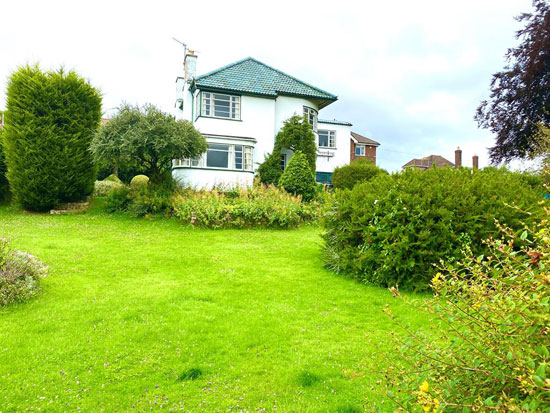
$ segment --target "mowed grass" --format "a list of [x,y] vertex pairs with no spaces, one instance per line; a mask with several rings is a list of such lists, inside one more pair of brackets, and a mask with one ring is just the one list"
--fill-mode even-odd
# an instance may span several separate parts
[[194,411],[251,411],[348,412],[369,410],[372,402],[382,400],[375,383],[382,378],[372,372],[392,362],[384,350],[369,343],[386,340],[394,326],[381,311],[385,304],[416,325],[421,322],[386,290],[363,285],[324,270],[321,263],[319,228],[309,227],[288,231],[266,230],[202,230],[185,227],[174,220],[163,219],[147,220],[106,214],[97,209],[83,215],[61,216],[25,213],[10,207],[0,207],[0,236],[10,237],[15,248],[33,253],[52,268],[39,296],[28,302],[0,309],[0,411],[40,410],[47,411],[137,411],[156,409]]

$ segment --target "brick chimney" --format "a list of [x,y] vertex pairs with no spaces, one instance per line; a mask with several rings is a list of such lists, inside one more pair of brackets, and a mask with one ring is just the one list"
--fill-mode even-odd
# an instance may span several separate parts
[[462,151],[458,146],[457,149],[455,151],[455,167],[458,168],[462,166]]
[[477,170],[479,167],[479,160],[477,155],[474,155],[472,159],[472,165],[474,170]]

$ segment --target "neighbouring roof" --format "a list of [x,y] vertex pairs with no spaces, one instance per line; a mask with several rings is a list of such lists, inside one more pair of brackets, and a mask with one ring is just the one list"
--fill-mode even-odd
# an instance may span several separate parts
[[336,119],[330,120],[322,119],[318,119],[318,123],[332,124],[337,125],[349,126],[353,126],[352,124],[348,122],[335,120]]
[[412,166],[420,168],[429,168],[433,165],[440,167],[447,167],[445,166],[455,167],[455,164],[451,162],[439,155],[431,155],[421,158],[413,159],[405,164],[402,168],[406,168],[407,167]]
[[280,95],[298,96],[320,100],[319,109],[337,100],[336,96],[302,81],[250,57],[238,61],[197,77],[193,81],[197,88],[210,89],[273,97]]
[[354,132],[351,132],[351,135],[354,140],[358,143],[370,146],[380,146],[380,143],[378,142],[363,136]]

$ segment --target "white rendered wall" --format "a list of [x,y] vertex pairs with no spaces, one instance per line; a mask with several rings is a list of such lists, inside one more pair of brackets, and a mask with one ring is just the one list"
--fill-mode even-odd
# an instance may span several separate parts
[[183,185],[192,187],[196,189],[211,189],[215,187],[231,188],[238,187],[250,187],[253,183],[254,174],[251,172],[227,171],[219,170],[184,168],[174,168],[172,173],[177,182]]
[[274,137],[282,127],[285,121],[294,115],[303,116],[303,107],[306,106],[318,110],[318,105],[309,100],[296,97],[282,96],[278,96],[275,101],[275,117],[272,132],[273,130]]
[[[329,124],[318,122],[318,130],[335,130],[335,140],[336,148],[318,148],[317,152],[318,154],[316,164],[316,170],[319,172],[333,172],[336,167],[342,166],[350,163],[350,144],[351,128],[350,126]],[[319,156],[320,153],[326,153],[329,152],[335,156],[329,157],[323,156]],[[317,140],[317,146],[318,144],[318,138]]]

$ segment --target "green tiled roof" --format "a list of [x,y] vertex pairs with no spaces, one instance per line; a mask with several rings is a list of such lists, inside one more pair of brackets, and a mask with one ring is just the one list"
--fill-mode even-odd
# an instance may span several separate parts
[[329,103],[337,100],[337,96],[334,95],[308,84],[250,57],[249,57],[202,75],[195,78],[194,82],[197,88],[210,89],[238,92],[244,94],[263,95],[271,97],[275,97],[278,95],[287,95],[305,97],[326,101],[325,106]]
[[348,126],[354,126],[350,123],[345,121],[341,121],[333,119],[333,120],[322,119],[318,119],[318,123],[330,124]]

